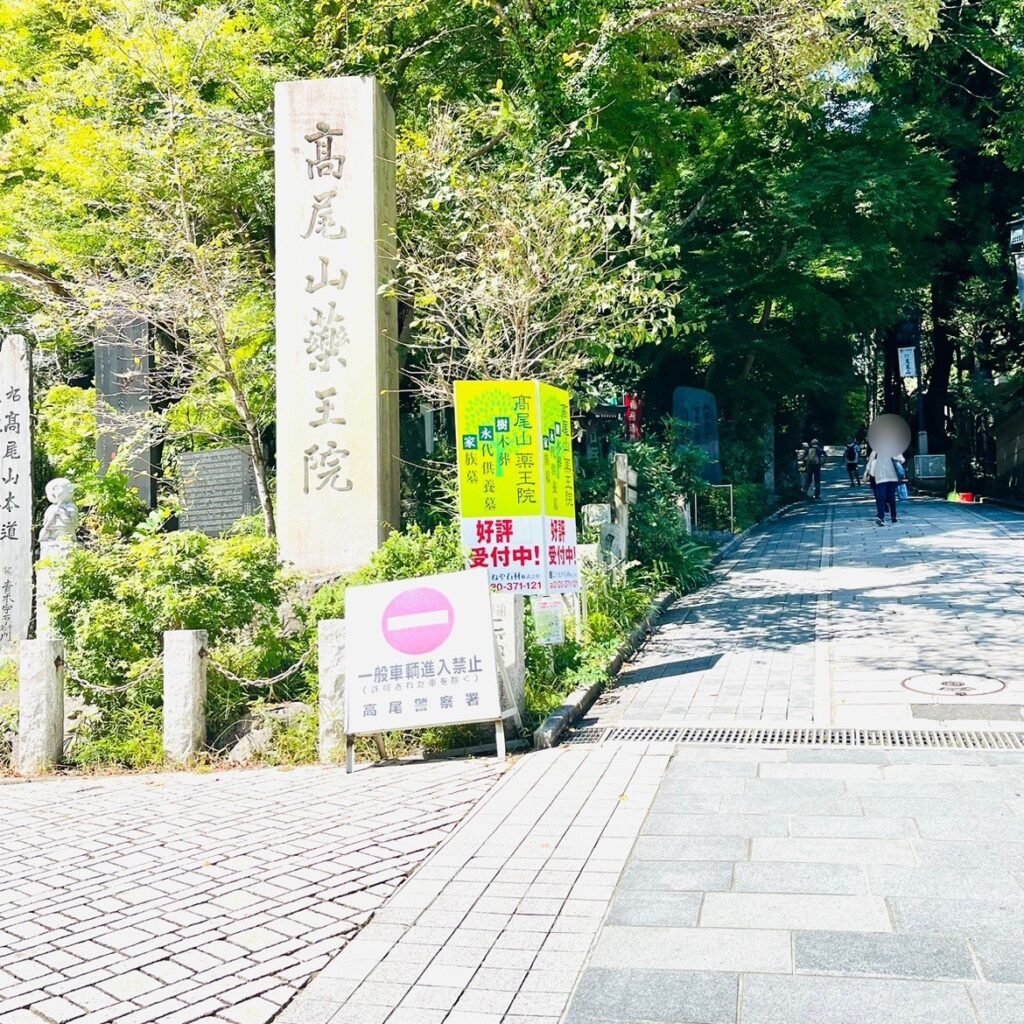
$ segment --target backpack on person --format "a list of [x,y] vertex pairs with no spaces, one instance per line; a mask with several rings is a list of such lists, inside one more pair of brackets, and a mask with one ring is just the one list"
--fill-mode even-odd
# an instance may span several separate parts
[[814,467],[819,465],[820,461],[820,453],[817,446],[812,446],[807,450],[806,463],[808,467]]
[[845,459],[848,464],[855,464],[857,461],[857,452],[855,444],[851,443],[846,446],[844,454],[845,454]]

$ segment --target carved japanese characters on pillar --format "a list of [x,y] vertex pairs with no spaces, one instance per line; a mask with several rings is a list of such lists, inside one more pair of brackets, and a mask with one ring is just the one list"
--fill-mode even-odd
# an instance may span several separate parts
[[13,644],[27,638],[32,608],[32,533],[31,359],[28,345],[21,335],[10,335],[0,347],[0,654],[11,655]]
[[328,574],[352,569],[366,561],[398,520],[398,452],[396,306],[382,287],[392,276],[394,217],[394,123],[391,109],[374,79],[352,77],[278,84],[275,99],[278,532],[282,557],[309,574]]

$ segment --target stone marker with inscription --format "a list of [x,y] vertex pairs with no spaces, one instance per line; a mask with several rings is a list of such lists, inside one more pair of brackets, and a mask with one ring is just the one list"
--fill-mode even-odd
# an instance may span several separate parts
[[27,638],[32,612],[32,452],[31,429],[31,354],[26,340],[21,335],[9,335],[0,348],[0,654],[10,656],[16,643]]
[[706,390],[689,387],[678,387],[673,394],[673,418],[690,426],[689,441],[703,451],[707,459],[703,474],[706,481],[714,484],[721,483],[721,473],[717,403],[713,394]]
[[225,448],[199,452],[183,453],[178,459],[180,495],[182,506],[180,525],[182,529],[195,530],[211,536],[219,536],[228,531],[242,517],[255,514],[260,509],[251,452],[243,448]]
[[329,575],[365,564],[390,530],[399,526],[397,312],[395,298],[383,294],[382,287],[392,277],[395,207],[394,176],[394,114],[375,80],[369,76],[277,83],[275,97],[276,285],[278,535],[282,557],[310,575]]
[[116,457],[147,507],[154,508],[156,496],[154,449],[147,443],[149,430],[147,419],[152,410],[150,371],[149,325],[141,318],[125,316],[112,321],[95,343],[95,378],[97,397],[97,456],[101,471],[105,473]]

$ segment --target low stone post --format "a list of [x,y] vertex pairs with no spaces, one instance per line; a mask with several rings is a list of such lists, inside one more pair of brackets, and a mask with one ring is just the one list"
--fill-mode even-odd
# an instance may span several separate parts
[[19,745],[18,768],[24,774],[38,774],[52,769],[61,759],[63,744],[64,701],[63,680],[63,646],[60,640],[47,639],[22,640],[19,655]]
[[346,636],[346,624],[344,619],[325,619],[318,623],[319,732],[318,739],[319,761],[324,764],[335,763],[340,752],[345,747],[345,710],[344,703]]
[[199,752],[205,740],[206,725],[205,712],[207,689],[207,632],[203,630],[176,630],[163,633],[163,739],[165,756],[172,761],[186,761]]

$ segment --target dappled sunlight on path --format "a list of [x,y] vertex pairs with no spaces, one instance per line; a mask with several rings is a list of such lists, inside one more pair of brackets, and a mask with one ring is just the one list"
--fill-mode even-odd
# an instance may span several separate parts
[[[983,722],[1021,720],[1024,692],[1018,641],[1024,619],[1024,516],[990,506],[966,507],[922,497],[900,504],[900,523],[875,526],[870,491],[840,485],[834,469],[823,491],[824,500],[795,506],[752,536],[720,567],[713,585],[674,604],[634,662],[593,710],[600,724],[664,724],[784,722],[842,725],[896,725],[920,718]],[[993,677],[1006,685],[990,693],[951,695],[915,692],[902,684],[915,675],[952,673]]]

